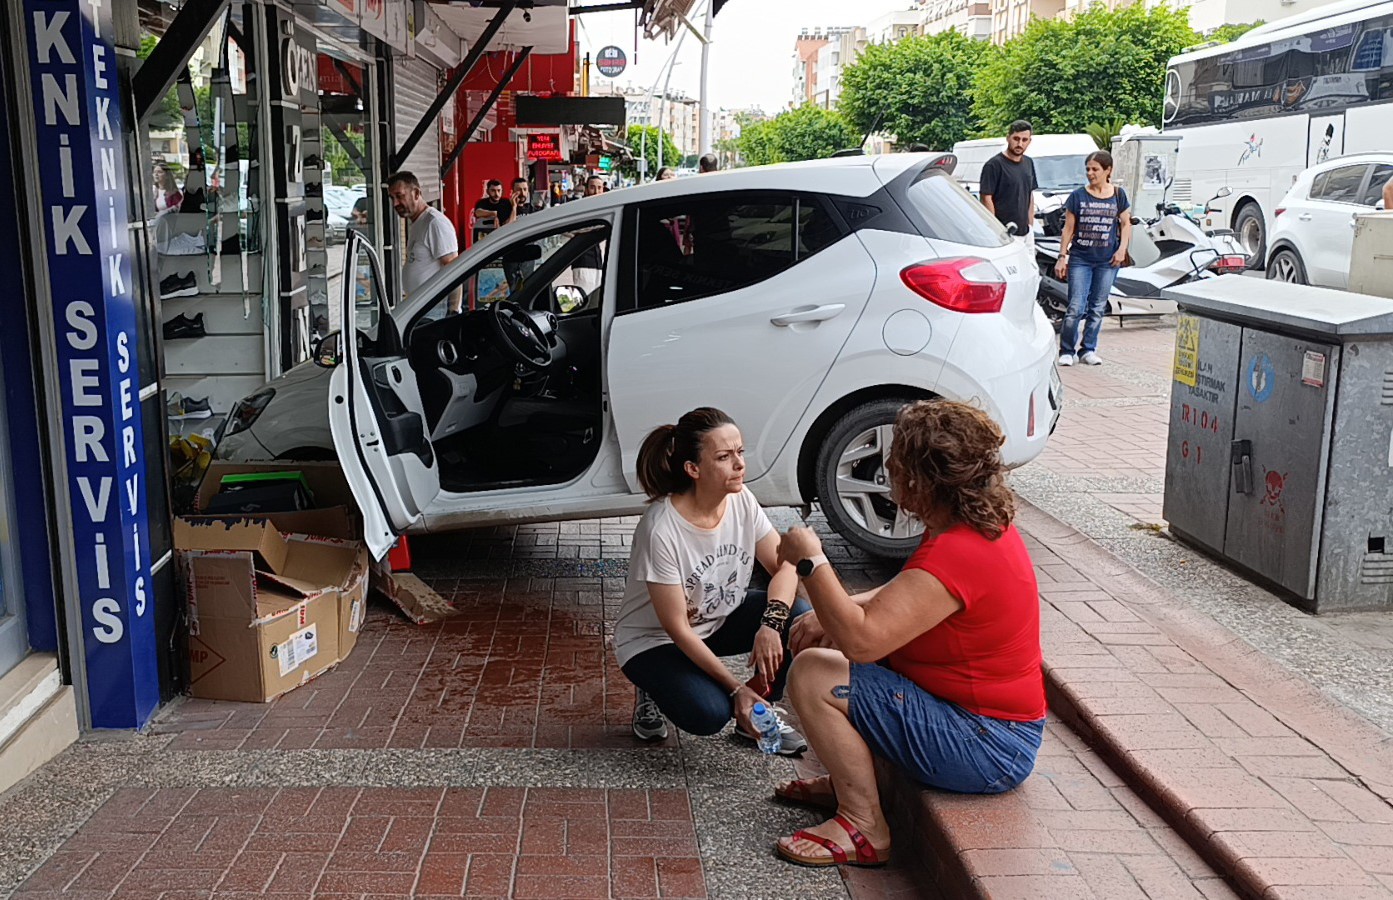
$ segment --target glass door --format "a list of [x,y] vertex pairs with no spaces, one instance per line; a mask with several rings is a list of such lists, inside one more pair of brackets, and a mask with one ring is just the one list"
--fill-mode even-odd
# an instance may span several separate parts
[[17,520],[15,514],[11,476],[12,470],[4,404],[3,375],[0,375],[0,675],[10,671],[29,651],[28,636],[24,614],[24,598],[20,589],[22,582],[20,577]]

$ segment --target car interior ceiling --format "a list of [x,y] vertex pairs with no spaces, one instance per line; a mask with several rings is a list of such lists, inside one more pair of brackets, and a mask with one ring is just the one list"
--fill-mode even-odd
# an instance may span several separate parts
[[[521,252],[505,252],[489,261],[490,266],[520,267],[535,263],[537,268],[509,286],[507,301],[519,307],[522,314],[547,323],[542,330],[551,351],[551,362],[544,366],[523,365],[499,345],[502,339],[486,326],[488,317],[499,314],[492,304],[432,322],[419,315],[409,326],[407,336],[408,357],[417,375],[430,434],[452,401],[479,406],[477,424],[433,441],[443,489],[459,492],[562,483],[582,474],[596,458],[603,432],[600,314],[604,282],[585,296],[583,303],[565,312],[558,303],[554,288],[568,284],[566,273],[584,254],[608,240],[608,229],[596,228],[576,233],[546,259],[537,263],[536,244],[524,244]],[[463,400],[452,393],[451,381],[436,350],[443,335],[462,347],[479,346],[480,352],[462,354],[456,373],[467,371],[477,382],[472,396]],[[467,278],[455,287],[468,287]]]

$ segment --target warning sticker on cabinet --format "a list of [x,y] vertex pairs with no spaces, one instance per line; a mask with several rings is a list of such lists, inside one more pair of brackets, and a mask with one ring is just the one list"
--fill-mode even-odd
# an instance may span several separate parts
[[1194,388],[1197,383],[1200,332],[1198,318],[1191,315],[1181,315],[1178,320],[1173,370],[1173,377],[1175,381]]
[[1316,387],[1323,387],[1325,382],[1326,360],[1326,354],[1311,351],[1307,351],[1304,355],[1301,380],[1303,384]]
[[279,664],[280,675],[283,677],[317,655],[317,625],[312,625],[292,634],[285,642],[277,646],[275,654]]

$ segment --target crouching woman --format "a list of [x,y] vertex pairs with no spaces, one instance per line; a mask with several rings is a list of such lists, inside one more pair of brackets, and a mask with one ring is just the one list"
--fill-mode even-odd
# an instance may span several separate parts
[[[797,577],[791,564],[779,566],[779,535],[744,482],[744,444],[738,428],[723,411],[701,407],[650,433],[641,446],[637,461],[638,477],[651,502],[635,530],[623,602],[615,624],[614,649],[623,672],[637,687],[632,730],[641,741],[667,738],[667,718],[688,734],[713,735],[735,718],[738,734],[753,740],[750,711],[762,697],[780,698],[788,666],[788,626],[792,618],[809,610],[805,600],[794,606]],[[718,657],[747,654],[756,674],[751,683],[741,682]],[[802,737],[785,725],[781,753],[795,756],[807,747]],[[772,576],[767,592],[747,589],[756,559]]]
[[780,785],[777,798],[837,811],[833,819],[778,840],[777,853],[804,865],[877,865],[889,859],[890,835],[878,798],[872,754],[878,754],[929,787],[964,793],[999,793],[1017,785],[1031,772],[1041,741],[1046,710],[1041,664],[1038,590],[1031,559],[1013,523],[1014,506],[1001,459],[1002,432],[984,412],[960,403],[925,400],[906,407],[897,418],[888,467],[895,503],[925,524],[923,542],[891,581],[862,595],[848,596],[811,529],[794,528],[781,540],[780,559],[795,564],[815,610],[795,625],[791,645],[797,655],[790,674],[789,694],[812,747],[831,775]]

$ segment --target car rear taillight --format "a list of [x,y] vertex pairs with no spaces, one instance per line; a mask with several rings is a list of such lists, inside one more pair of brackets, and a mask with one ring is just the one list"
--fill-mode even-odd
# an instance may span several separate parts
[[1006,281],[990,261],[973,257],[937,260],[913,265],[902,270],[901,277],[906,286],[922,297],[944,308],[965,313],[992,313],[1000,311],[1006,295]]
[[1284,208],[1280,208],[1280,207],[1275,210],[1274,217],[1279,217],[1287,210]]
[[1247,269],[1247,259],[1241,255],[1226,255],[1221,257],[1209,267],[1220,274],[1241,274]]

